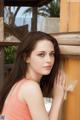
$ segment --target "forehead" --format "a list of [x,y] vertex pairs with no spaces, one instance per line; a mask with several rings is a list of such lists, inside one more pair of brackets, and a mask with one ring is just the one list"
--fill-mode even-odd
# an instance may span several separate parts
[[48,40],[41,40],[37,42],[35,46],[34,50],[41,51],[45,51],[45,50],[49,51],[54,50],[54,46],[52,42]]

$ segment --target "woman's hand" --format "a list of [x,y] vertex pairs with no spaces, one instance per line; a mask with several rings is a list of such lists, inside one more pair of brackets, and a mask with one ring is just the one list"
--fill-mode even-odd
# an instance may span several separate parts
[[61,70],[60,70],[57,77],[54,82],[53,93],[53,99],[56,101],[63,102],[64,98],[65,88],[65,76],[63,71]]

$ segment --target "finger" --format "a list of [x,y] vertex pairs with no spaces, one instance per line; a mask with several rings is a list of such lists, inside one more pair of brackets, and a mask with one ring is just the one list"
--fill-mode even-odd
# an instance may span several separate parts
[[65,84],[65,75],[63,70],[61,70],[60,73],[60,81],[59,81],[62,86],[66,85]]
[[66,83],[66,77],[64,72],[63,75],[63,83],[61,84],[65,85]]
[[62,84],[62,74],[61,70],[59,70],[57,82],[59,83],[57,84]]
[[60,78],[61,80],[60,75],[60,69],[58,72],[57,79],[56,80],[57,84],[60,84]]

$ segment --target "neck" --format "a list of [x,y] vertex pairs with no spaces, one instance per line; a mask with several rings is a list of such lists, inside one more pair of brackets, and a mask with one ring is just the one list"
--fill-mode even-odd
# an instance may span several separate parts
[[31,70],[28,70],[26,74],[26,79],[29,79],[34,81],[38,83],[40,82],[42,75],[39,74]]

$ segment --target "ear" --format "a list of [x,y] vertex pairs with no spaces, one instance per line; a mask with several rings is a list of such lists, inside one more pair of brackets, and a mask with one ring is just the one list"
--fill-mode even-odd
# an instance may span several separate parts
[[29,57],[26,59],[26,63],[30,63],[30,58]]
[[30,61],[30,57],[28,57],[27,59],[26,54],[24,54],[24,61],[27,63],[31,62]]

